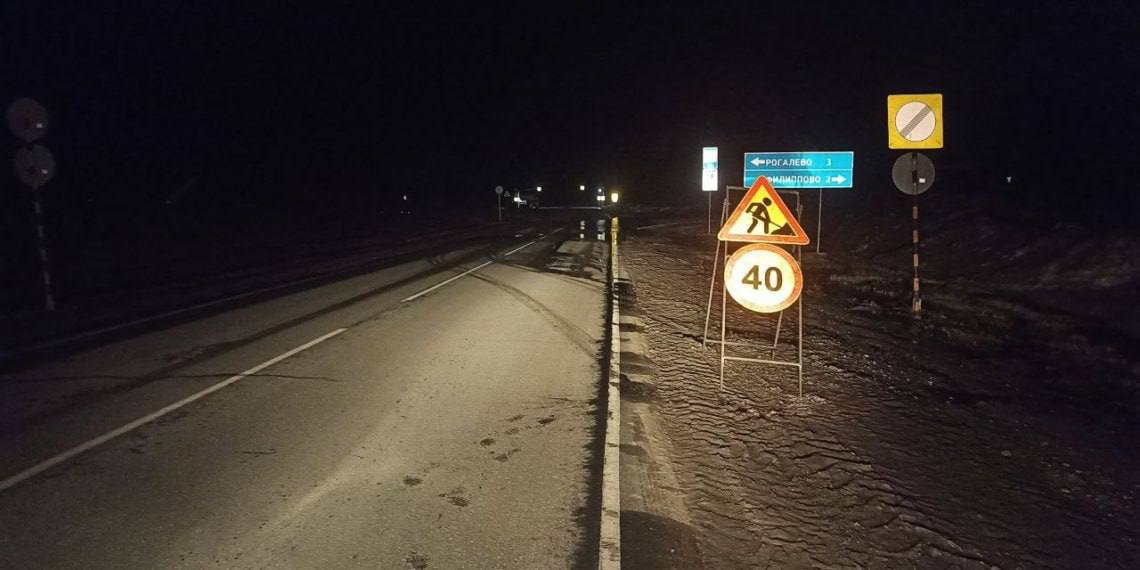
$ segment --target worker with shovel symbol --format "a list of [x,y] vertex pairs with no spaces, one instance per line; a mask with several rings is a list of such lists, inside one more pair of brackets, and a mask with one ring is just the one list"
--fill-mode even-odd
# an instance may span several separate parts
[[772,200],[768,197],[764,197],[761,201],[752,203],[747,207],[746,212],[751,215],[752,219],[751,223],[748,229],[748,233],[752,233],[759,223],[763,223],[763,235],[791,235],[794,233],[785,225],[776,224],[771,218],[768,207],[772,205]]

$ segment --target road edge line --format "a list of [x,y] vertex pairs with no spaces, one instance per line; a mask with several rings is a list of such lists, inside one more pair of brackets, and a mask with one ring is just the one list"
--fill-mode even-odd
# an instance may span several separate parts
[[134,430],[249,376],[253,375],[267,368],[347,331],[347,328],[339,328],[255,366],[166,406],[51,457],[0,481],[0,493],[5,491],[43,472]]
[[621,570],[621,536],[620,461],[620,427],[621,423],[620,370],[621,339],[620,330],[620,301],[617,284],[620,261],[618,250],[618,217],[611,219],[610,238],[610,253],[609,290],[611,306],[610,343],[609,367],[607,371],[607,414],[604,443],[598,565],[599,570]]

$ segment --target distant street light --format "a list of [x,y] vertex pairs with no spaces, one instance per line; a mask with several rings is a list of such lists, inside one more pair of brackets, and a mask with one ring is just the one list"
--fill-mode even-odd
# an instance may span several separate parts
[[536,192],[540,192],[542,191],[542,187],[541,186],[537,186],[536,190],[538,191]]
[[619,193],[617,192],[612,192],[610,195],[610,199],[611,203],[616,204],[618,203],[619,199]]
[[584,186],[586,185],[580,185],[579,188],[580,191],[584,191],[586,187]]

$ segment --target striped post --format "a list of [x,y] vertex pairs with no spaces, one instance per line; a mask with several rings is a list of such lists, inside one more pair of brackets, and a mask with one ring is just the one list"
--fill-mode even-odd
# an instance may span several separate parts
[[43,220],[43,212],[39,195],[38,188],[33,186],[32,188],[35,219],[41,274],[44,296],[44,307],[46,311],[51,312],[55,310],[55,302],[53,292],[49,261],[46,244],[46,239]]
[[912,179],[913,183],[912,202],[912,256],[913,274],[912,297],[912,312],[916,314],[921,313],[920,277],[919,268],[919,219],[918,196],[918,183],[917,152],[912,152]]

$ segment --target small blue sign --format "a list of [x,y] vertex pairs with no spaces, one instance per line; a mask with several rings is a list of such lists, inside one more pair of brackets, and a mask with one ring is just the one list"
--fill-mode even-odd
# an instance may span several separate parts
[[757,177],[767,177],[775,189],[818,188],[852,188],[854,154],[851,150],[841,152],[790,152],[768,153],[744,153],[744,187],[751,187]]

